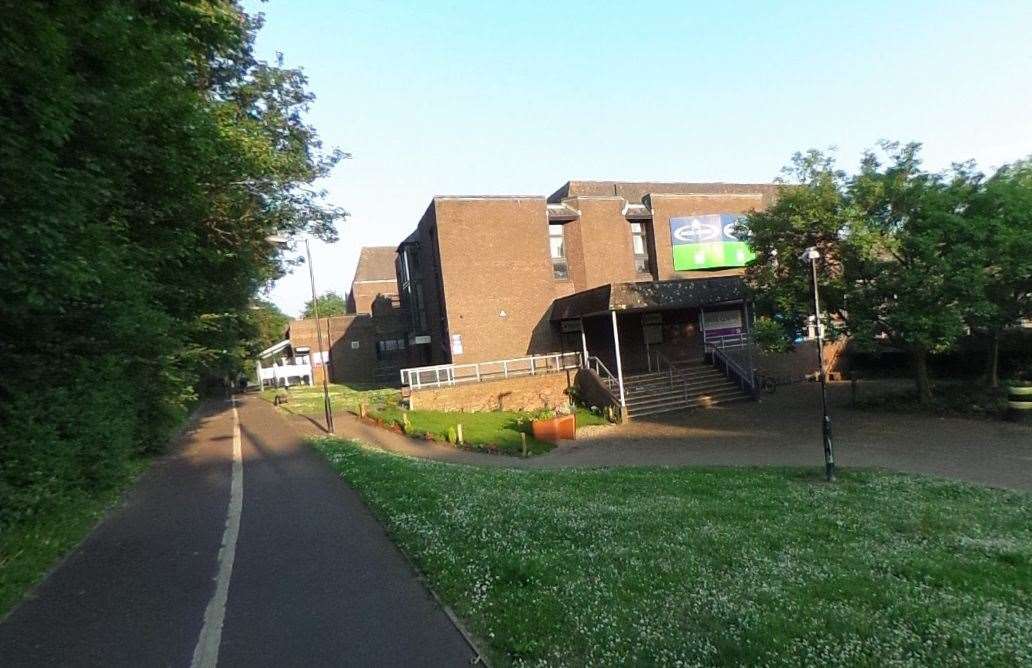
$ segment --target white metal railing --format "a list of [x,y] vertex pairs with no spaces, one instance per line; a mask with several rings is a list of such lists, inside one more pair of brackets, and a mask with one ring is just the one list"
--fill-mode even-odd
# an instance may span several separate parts
[[609,370],[598,357],[592,356],[588,358],[587,368],[595,372],[606,387],[611,390],[620,384],[618,380]]
[[590,356],[587,361],[586,368],[596,374],[602,385],[603,390],[607,392],[611,398],[615,406],[621,407],[620,397],[619,380],[615,377],[598,357]]
[[298,379],[297,384],[312,384],[312,369],[310,363],[297,363],[293,364],[278,364],[268,367],[262,367],[259,363],[258,372],[260,385],[264,387],[267,381],[278,388],[281,384],[291,386],[291,379]]
[[448,386],[514,377],[551,373],[581,367],[581,354],[577,352],[567,352],[466,364],[452,364],[407,368],[400,371],[401,384],[414,389]]
[[718,348],[723,349],[748,345],[751,341],[748,333],[737,333],[739,334],[716,335],[704,335],[704,346],[708,349]]

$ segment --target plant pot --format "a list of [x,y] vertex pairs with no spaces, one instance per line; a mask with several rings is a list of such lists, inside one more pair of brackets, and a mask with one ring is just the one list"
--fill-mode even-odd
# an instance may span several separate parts
[[541,441],[556,443],[560,440],[571,440],[575,438],[576,422],[574,414],[552,418],[537,420],[533,420],[531,424],[534,438]]

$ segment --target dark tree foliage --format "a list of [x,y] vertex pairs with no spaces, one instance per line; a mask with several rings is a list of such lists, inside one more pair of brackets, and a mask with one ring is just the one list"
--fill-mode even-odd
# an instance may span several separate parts
[[232,373],[260,342],[250,302],[258,289],[283,272],[283,260],[265,238],[271,234],[309,234],[331,240],[341,212],[325,204],[313,185],[342,155],[322,152],[316,133],[302,119],[311,98],[302,73],[255,60],[251,48],[259,23],[231,0],[0,0],[0,282],[5,288],[0,304],[0,421],[0,525],[27,519],[68,495],[93,493],[120,480],[134,455],[159,449],[183,416],[203,380]]
[[[775,204],[765,211],[751,213],[742,225],[757,255],[745,273],[760,312],[771,315],[790,338],[812,312],[809,265],[799,257],[808,246],[819,249],[818,274],[825,325],[833,336],[845,332],[860,349],[886,345],[906,351],[911,359],[917,392],[922,401],[932,400],[928,355],[952,350],[969,329],[984,330],[998,342],[1001,331],[1029,314],[1032,284],[1032,171],[1024,161],[1004,168],[987,181],[968,163],[958,163],[944,173],[931,173],[921,168],[918,144],[881,143],[880,150],[866,153],[855,176],[837,169],[831,157],[818,151],[795,155]],[[991,347],[989,382],[995,382],[997,346]]]
[[[348,310],[346,300],[334,291],[330,291],[318,296],[318,305],[319,317],[322,318],[346,314]],[[301,317],[306,319],[315,317],[315,301],[309,300],[305,303]]]
[[283,340],[286,328],[290,321],[290,317],[285,314],[273,303],[263,299],[255,299],[251,309],[255,332],[255,343],[253,347],[258,349],[263,350]]

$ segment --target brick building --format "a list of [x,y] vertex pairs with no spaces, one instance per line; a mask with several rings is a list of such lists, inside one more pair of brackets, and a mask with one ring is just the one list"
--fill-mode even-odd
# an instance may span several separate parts
[[292,320],[288,327],[287,336],[293,348],[310,348],[314,380],[321,383],[323,371],[328,368],[331,382],[355,384],[396,384],[399,370],[407,361],[407,319],[400,308],[395,277],[395,247],[368,247],[362,248],[348,300],[349,314],[320,318],[323,349],[328,364],[322,364],[314,319]]
[[[569,182],[549,196],[434,197],[413,232],[395,249],[363,248],[349,300],[356,313],[327,320],[332,380],[398,384],[400,367],[477,364],[460,370],[482,381],[482,363],[556,353],[578,353],[593,359],[595,376],[626,416],[743,397],[745,372],[724,376],[710,368],[700,368],[705,345],[742,344],[751,320],[741,277],[751,252],[735,235],[735,223],[742,214],[768,207],[778,191],[773,184]],[[317,359],[314,325],[295,320],[290,337],[294,345],[309,346]],[[567,368],[567,357],[555,357],[553,368]],[[662,380],[655,373],[661,364],[669,371]]]
[[648,351],[655,350],[674,360],[702,357],[703,336],[739,335],[748,323],[741,277],[749,249],[731,237],[733,221],[741,214],[767,207],[777,192],[774,184],[570,182],[548,197],[434,197],[414,232],[398,246],[397,272],[402,304],[409,319],[409,358],[412,365],[479,362],[586,347],[615,369],[614,323],[620,335],[621,366],[632,371],[649,367]]
[[395,249],[394,246],[362,247],[356,270],[347,299],[348,313],[373,314],[373,304],[378,298],[398,303],[398,291],[395,268]]

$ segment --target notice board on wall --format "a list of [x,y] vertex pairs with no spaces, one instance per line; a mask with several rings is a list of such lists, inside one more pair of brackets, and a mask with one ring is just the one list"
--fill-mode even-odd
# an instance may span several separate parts
[[745,241],[740,239],[735,233],[734,228],[741,216],[737,214],[711,214],[695,216],[670,218],[670,228],[674,269],[678,271],[722,268],[743,266],[756,256]]

